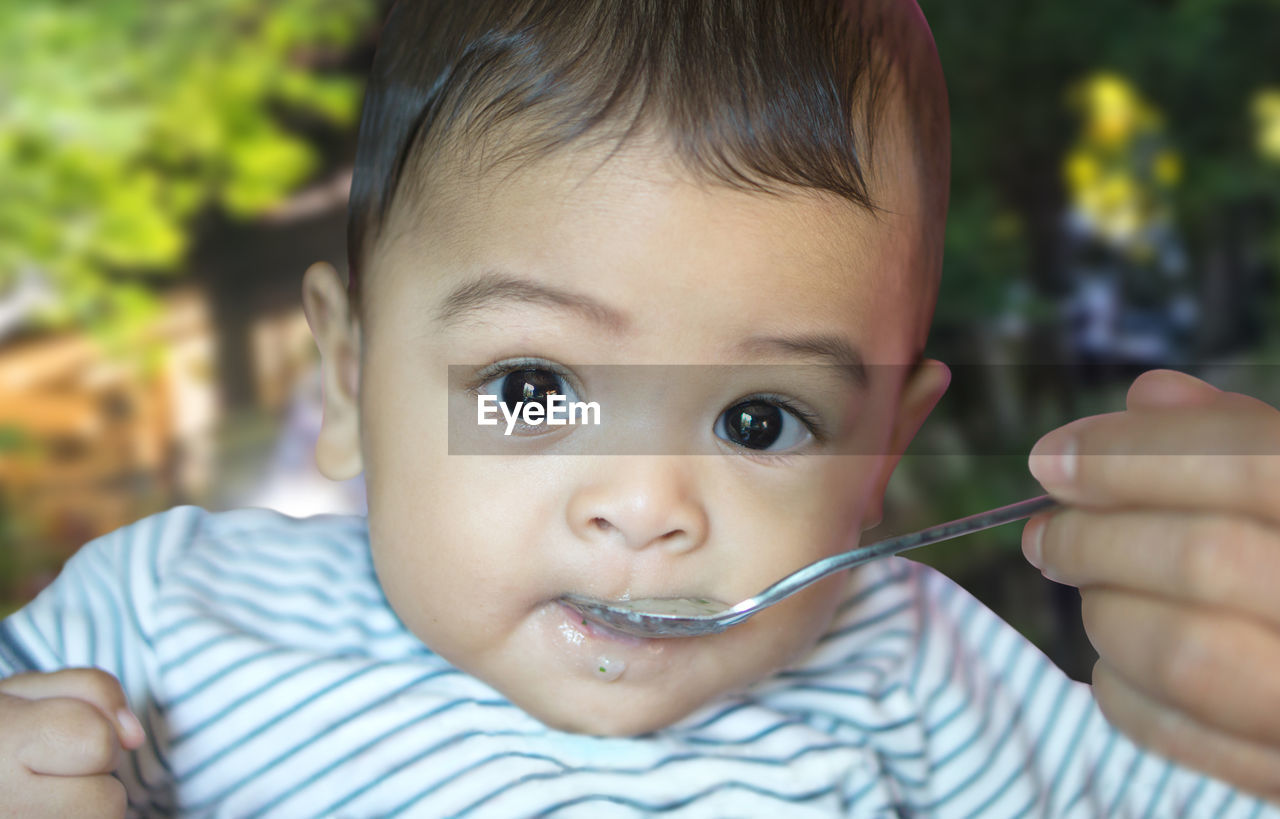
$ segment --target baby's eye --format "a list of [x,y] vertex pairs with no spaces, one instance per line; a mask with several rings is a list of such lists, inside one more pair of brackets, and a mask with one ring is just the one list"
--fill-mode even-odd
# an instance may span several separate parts
[[554,394],[562,395],[569,403],[577,400],[576,394],[563,376],[549,369],[542,367],[526,366],[511,370],[483,384],[478,391],[481,395],[489,394],[496,395],[501,403],[505,404],[509,411],[516,412],[518,404],[541,404],[546,408],[549,397]]
[[722,413],[716,423],[716,435],[733,444],[753,450],[781,452],[795,449],[807,443],[814,438],[810,423],[800,418],[797,411],[783,407],[772,401],[759,398],[753,398],[739,402]]

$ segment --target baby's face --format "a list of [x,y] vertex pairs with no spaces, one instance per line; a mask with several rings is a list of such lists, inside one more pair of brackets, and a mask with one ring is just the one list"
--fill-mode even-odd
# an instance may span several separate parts
[[[883,454],[910,437],[945,388],[946,370],[933,362],[906,378],[917,344],[914,200],[880,198],[889,211],[877,219],[836,198],[807,192],[777,197],[691,183],[657,152],[629,147],[594,173],[598,153],[567,150],[515,173],[440,184],[422,215],[402,206],[367,268],[363,329],[349,337],[359,350],[358,436],[340,420],[342,395],[331,379],[320,449],[330,474],[365,469],[373,558],[387,598],[407,627],[435,651],[554,728],[598,734],[638,734],[670,725],[705,703],[759,681],[809,649],[829,624],[847,577],[830,578],[720,636],[640,641],[585,622],[557,600],[568,593],[609,599],[680,596],[737,602],[805,564],[854,545],[858,533],[878,516],[883,486],[897,459]],[[476,402],[481,395],[508,396],[557,391],[599,405],[605,425],[515,430],[476,426]],[[347,308],[339,286],[323,287],[308,274],[309,316],[327,299],[335,317]],[[336,374],[343,331],[316,329],[327,369]],[[486,454],[450,454],[449,425],[461,441],[484,441]],[[861,386],[850,353],[871,366]],[[625,448],[607,436],[631,436]]]

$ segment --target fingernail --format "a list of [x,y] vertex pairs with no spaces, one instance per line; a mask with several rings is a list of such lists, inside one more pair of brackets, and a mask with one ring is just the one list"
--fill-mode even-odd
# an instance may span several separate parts
[[123,738],[127,744],[139,743],[145,738],[145,734],[140,722],[136,716],[127,708],[121,708],[116,713],[118,721],[122,729],[126,736]]
[[1044,533],[1047,526],[1047,518],[1039,518],[1028,523],[1023,533],[1023,549],[1024,555],[1029,562],[1038,569],[1042,568],[1042,557]]
[[1045,487],[1067,485],[1075,480],[1078,468],[1078,445],[1076,437],[1068,433],[1061,434],[1051,433],[1037,442],[1030,454],[1029,468],[1033,476]]

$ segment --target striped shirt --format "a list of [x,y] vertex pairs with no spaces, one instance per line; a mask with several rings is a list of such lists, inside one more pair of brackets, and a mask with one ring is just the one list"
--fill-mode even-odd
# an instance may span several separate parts
[[1280,817],[1280,810],[1136,747],[1105,722],[1085,685],[1070,680],[1017,632],[945,576],[904,558],[888,558],[852,572],[847,598],[829,632],[801,662],[746,691],[712,703],[661,732],[634,738],[598,738],[549,730],[480,681],[450,666],[407,631],[387,604],[373,572],[364,517],[328,515],[297,519],[259,508],[215,514],[181,506],[97,539],[79,551],[38,599],[0,624],[0,675],[91,665],[115,673],[147,729],[147,740],[117,771],[128,790],[133,816],[562,816],[972,817]]

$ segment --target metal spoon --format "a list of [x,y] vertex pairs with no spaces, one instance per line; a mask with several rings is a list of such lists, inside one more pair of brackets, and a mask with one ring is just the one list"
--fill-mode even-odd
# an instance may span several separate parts
[[1036,497],[908,534],[895,537],[819,560],[785,577],[756,595],[730,607],[701,598],[653,598],[612,602],[576,595],[567,595],[560,600],[584,616],[615,630],[636,636],[657,638],[697,636],[721,632],[831,574],[880,558],[1029,517],[1039,511],[1055,506],[1056,502],[1048,494]]

